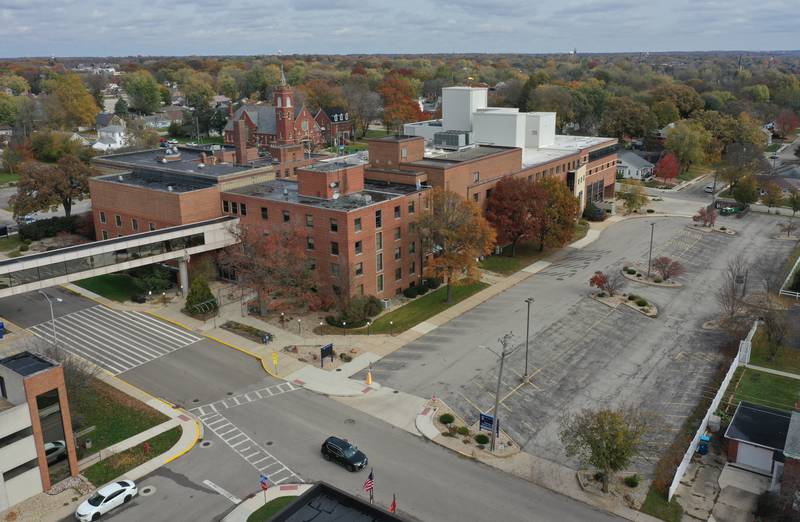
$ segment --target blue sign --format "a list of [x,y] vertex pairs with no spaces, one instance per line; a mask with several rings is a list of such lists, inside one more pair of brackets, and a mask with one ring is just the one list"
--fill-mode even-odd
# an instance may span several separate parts
[[329,344],[322,346],[320,350],[321,350],[320,357],[321,363],[321,367],[324,367],[324,361],[325,357],[330,357],[332,362],[334,358],[333,345],[334,344],[330,343]]
[[265,334],[263,337],[263,342],[266,346],[269,342],[270,340],[270,334]]
[[[487,431],[491,433],[494,420],[494,417],[491,415],[483,413],[480,413],[479,429],[483,431]],[[497,435],[499,435],[500,423],[498,418],[497,427]]]

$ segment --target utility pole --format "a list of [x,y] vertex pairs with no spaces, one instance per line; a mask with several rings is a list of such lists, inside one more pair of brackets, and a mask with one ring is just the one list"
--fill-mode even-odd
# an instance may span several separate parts
[[649,278],[651,270],[652,254],[653,241],[654,227],[654,223],[651,223],[651,234],[650,239],[649,254],[648,261],[647,278]]
[[[50,311],[51,317],[52,330],[53,338],[53,346],[57,349],[57,340],[56,327],[54,315],[53,303],[50,297],[43,291],[39,289],[39,293],[45,298],[48,303]],[[62,298],[54,298],[58,303],[62,302]]]
[[513,335],[511,331],[499,339],[502,349],[501,354],[496,352],[487,347],[491,351],[500,358],[500,362],[493,415],[492,431],[491,435],[490,450],[494,451],[496,447],[496,438],[499,424],[498,413],[503,370],[505,357],[511,355],[516,349],[507,350]]
[[527,306],[527,317],[526,330],[525,353],[525,366],[524,370],[523,381],[527,381],[528,377],[529,345],[530,319],[531,304],[536,301],[533,297],[529,297],[525,299]]

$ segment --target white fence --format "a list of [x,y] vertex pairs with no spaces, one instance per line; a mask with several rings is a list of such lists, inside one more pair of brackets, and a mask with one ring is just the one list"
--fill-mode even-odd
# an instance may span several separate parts
[[779,294],[782,295],[793,297],[796,299],[800,299],[800,292],[791,291],[786,289],[791,283],[794,275],[800,263],[800,256],[798,258],[784,281],[780,289]]
[[706,431],[708,423],[710,417],[717,409],[738,366],[749,363],[751,342],[757,328],[759,322],[755,322],[745,339],[740,342],[739,350],[736,356],[733,360],[721,384],[687,450],[680,464],[677,469],[668,493],[668,501],[671,500],[676,491],[697,448],[700,438]]

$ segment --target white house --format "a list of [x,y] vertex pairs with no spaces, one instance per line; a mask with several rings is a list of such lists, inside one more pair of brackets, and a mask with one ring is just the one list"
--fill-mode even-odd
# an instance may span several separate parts
[[126,146],[127,142],[126,127],[124,121],[119,124],[114,124],[102,127],[97,130],[98,134],[98,139],[92,146],[93,149],[101,151],[115,150]]
[[650,179],[654,174],[655,165],[634,153],[626,150],[621,150],[618,152],[617,165],[617,176],[630,179],[643,180]]

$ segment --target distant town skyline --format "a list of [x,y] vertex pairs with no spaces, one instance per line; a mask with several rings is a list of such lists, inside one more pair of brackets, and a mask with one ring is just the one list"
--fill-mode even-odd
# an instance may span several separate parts
[[365,3],[354,0],[238,0],[221,4],[210,0],[176,0],[165,6],[133,4],[119,0],[66,0],[55,5],[41,0],[0,0],[0,56],[5,58],[35,56],[224,55],[283,54],[462,53],[556,53],[577,50],[584,53],[687,51],[760,51],[797,49],[796,4],[787,0],[766,0],[755,3],[745,0],[731,0],[723,4],[713,1],[672,0],[655,5],[635,0],[547,0],[530,5],[514,0],[408,0],[401,2],[374,0]]

